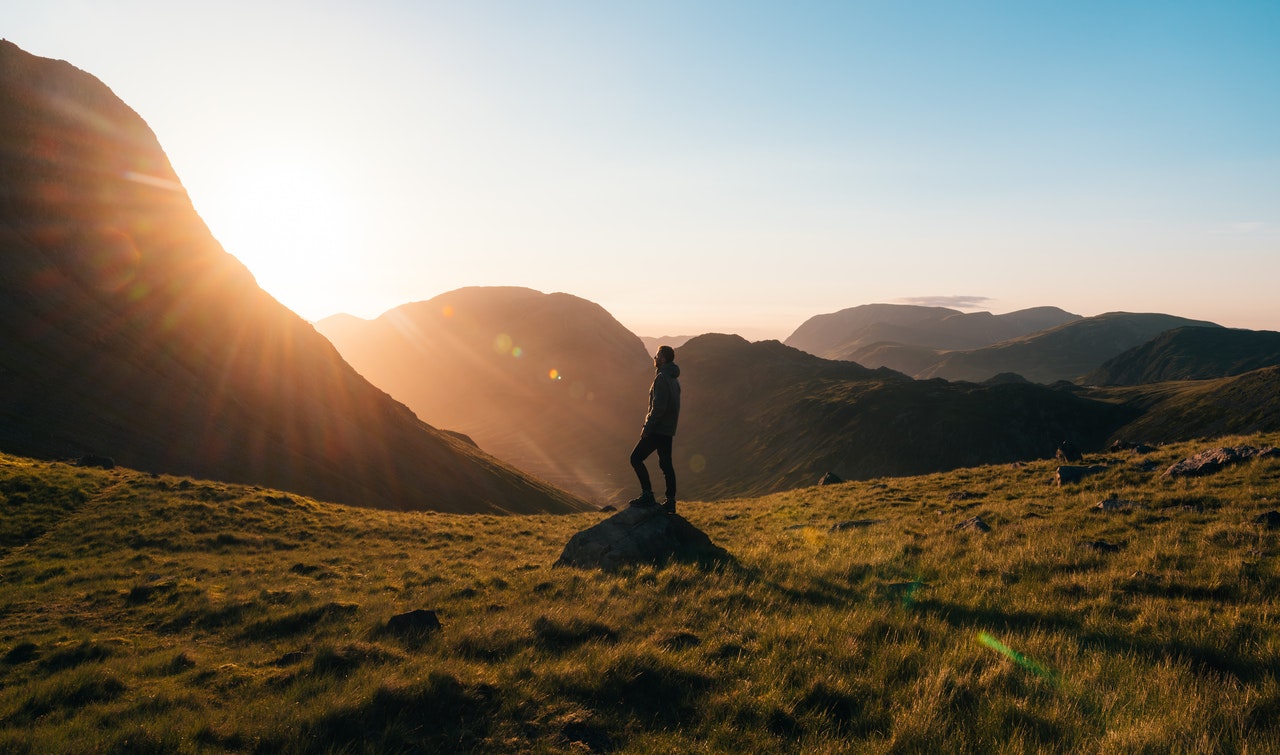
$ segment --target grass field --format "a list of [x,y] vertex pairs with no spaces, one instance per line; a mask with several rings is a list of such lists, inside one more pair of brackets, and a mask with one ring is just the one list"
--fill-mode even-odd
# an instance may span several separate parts
[[[683,504],[682,514],[736,559],[715,569],[681,564],[609,572],[551,568],[568,538],[606,514],[503,517],[395,513],[344,507],[269,490],[0,456],[0,752],[635,752],[1280,752],[1280,576],[1277,535],[1258,517],[1280,507],[1280,460],[1253,461],[1204,478],[1169,481],[1159,471],[1198,450],[1223,445],[1280,443],[1274,435],[1167,446],[1151,454],[1091,457],[1109,470],[1072,487],[1053,487],[1050,461],[811,488],[750,500]],[[409,637],[386,630],[388,618],[416,608],[436,611],[442,628]]]

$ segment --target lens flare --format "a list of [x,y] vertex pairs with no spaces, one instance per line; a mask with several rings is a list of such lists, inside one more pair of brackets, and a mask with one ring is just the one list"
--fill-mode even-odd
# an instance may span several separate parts
[[511,352],[513,345],[512,337],[504,333],[497,336],[494,342],[494,348],[497,353],[505,355]]
[[561,376],[557,369],[553,368],[549,370],[548,375],[551,380],[557,380],[561,379]]
[[978,639],[980,643],[1005,656],[1021,667],[1038,675],[1055,684],[1060,680],[1057,673],[1044,667],[1034,660],[1010,648],[988,633],[984,631],[978,634]]
[[454,308],[449,305],[444,305],[441,310],[441,314],[444,318],[448,319],[454,317]]
[[706,458],[700,454],[695,454],[690,458],[689,465],[690,470],[696,473],[700,473],[705,470],[707,463]]

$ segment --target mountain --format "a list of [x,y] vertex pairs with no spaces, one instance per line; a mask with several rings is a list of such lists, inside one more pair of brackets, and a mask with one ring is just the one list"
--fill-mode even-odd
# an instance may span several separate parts
[[1280,364],[1280,333],[1271,331],[1255,331],[1223,328],[1183,327],[1167,331],[1146,342],[1115,357],[1084,377],[1081,382],[1088,385],[1134,385],[1181,380],[1195,380],[1234,376],[1265,367]]
[[1098,390],[1096,395],[1118,403],[1137,417],[1115,432],[1112,439],[1153,444],[1280,430],[1280,366],[1270,366],[1232,377],[1180,381]]
[[598,305],[566,293],[545,293],[518,287],[472,287],[450,292],[427,301],[400,306],[371,321],[346,316],[319,321],[317,327],[362,375],[406,404],[427,422],[466,433],[483,449],[529,473],[600,503],[617,503],[634,493],[635,480],[627,459],[643,421],[653,366],[642,342]]
[[1071,381],[1077,380],[1112,358],[1173,328],[1190,326],[1216,328],[1216,324],[1163,314],[1112,312],[1071,322],[1042,332],[979,349],[951,352],[943,355],[938,362],[913,376],[924,379],[935,378],[981,382],[1001,373],[1013,372],[1035,382],[1047,384],[1062,380]]
[[695,336],[681,335],[679,336],[669,336],[653,337],[641,336],[641,339],[646,349],[648,354],[653,354],[661,345],[667,345],[673,348],[678,348]]
[[[884,343],[937,351],[977,348],[1037,332],[1079,319],[1079,316],[1054,307],[1040,307],[999,315],[987,312],[965,313],[950,308],[886,304],[869,304],[813,317],[803,323],[785,340],[785,344],[825,358],[855,361],[868,366],[887,366],[898,369],[892,362],[891,352],[883,351],[873,355],[864,350],[874,345]],[[887,362],[874,362],[877,357],[891,360]]]
[[758,495],[816,483],[827,471],[849,480],[918,474],[971,466],[1051,457],[1062,440],[1070,440],[1083,449],[1100,449],[1110,434],[1133,418],[1136,410],[1038,385],[1013,381],[989,385],[914,380],[885,368],[872,370],[850,362],[825,360],[775,341],[750,343],[738,337],[712,334],[690,340],[676,355],[682,369],[683,402],[681,428],[674,445],[681,496],[695,500]]
[[105,455],[128,467],[276,487],[338,502],[387,508],[474,512],[539,512],[583,509],[586,503],[504,465],[457,438],[433,429],[357,374],[319,333],[260,289],[247,269],[220,247],[196,212],[154,135],[144,121],[97,79],[65,62],[34,57],[8,42],[0,42],[0,449],[36,456]]

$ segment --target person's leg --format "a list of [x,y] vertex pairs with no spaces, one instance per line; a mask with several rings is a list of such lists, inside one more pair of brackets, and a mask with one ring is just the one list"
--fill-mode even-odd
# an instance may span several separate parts
[[643,437],[638,441],[631,454],[630,461],[639,481],[642,491],[642,499],[646,493],[652,498],[652,486],[650,477],[644,462],[647,457],[658,447],[654,443],[655,436]]
[[676,479],[674,467],[672,460],[672,446],[673,438],[669,436],[652,436],[658,439],[656,449],[658,453],[659,465],[664,477],[665,487],[665,499],[674,503],[676,496]]

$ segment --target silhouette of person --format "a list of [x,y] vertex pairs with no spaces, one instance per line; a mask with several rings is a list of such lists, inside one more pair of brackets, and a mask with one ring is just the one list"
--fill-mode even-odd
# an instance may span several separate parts
[[669,346],[663,345],[658,348],[654,356],[655,375],[649,394],[649,406],[640,438],[630,456],[630,462],[636,473],[642,489],[641,495],[628,503],[632,506],[655,506],[656,502],[645,460],[656,450],[665,483],[665,497],[662,508],[669,513],[675,513],[676,501],[676,479],[672,459],[672,444],[678,421],[680,409],[681,388],[678,379],[681,370],[675,362],[674,350]]

